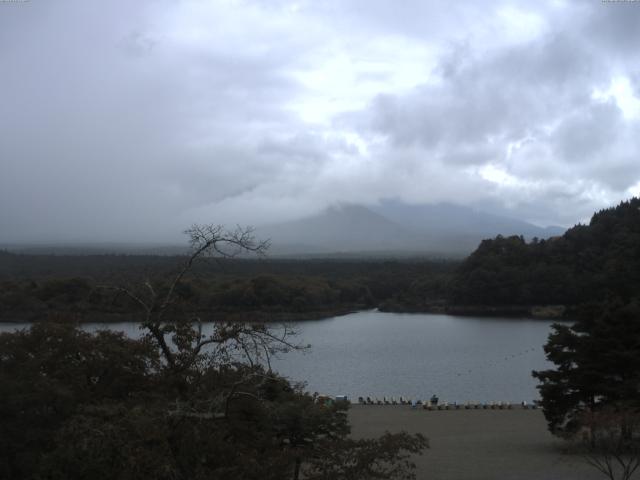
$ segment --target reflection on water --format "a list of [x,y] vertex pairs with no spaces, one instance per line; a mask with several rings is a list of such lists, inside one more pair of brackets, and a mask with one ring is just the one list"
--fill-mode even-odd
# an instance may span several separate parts
[[[306,380],[309,390],[329,394],[346,394],[353,398],[360,396],[400,396],[426,398],[435,393],[444,401],[529,401],[538,397],[531,371],[548,367],[542,347],[546,341],[551,322],[539,320],[461,317],[432,314],[401,314],[367,311],[323,320],[294,324],[299,333],[298,343],[312,345],[308,351],[285,354],[273,362],[274,369],[295,381]],[[140,336],[139,326],[133,323],[112,324],[88,324],[83,327],[89,330],[107,328],[124,331],[131,337]],[[0,324],[0,332],[24,327],[28,324]]]

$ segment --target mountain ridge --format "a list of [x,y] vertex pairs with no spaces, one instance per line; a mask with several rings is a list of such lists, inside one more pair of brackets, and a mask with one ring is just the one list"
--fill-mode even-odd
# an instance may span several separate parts
[[324,254],[367,252],[426,253],[449,256],[462,256],[471,253],[483,239],[501,235],[521,235],[528,239],[535,237],[546,238],[564,233],[562,227],[540,227],[524,221],[487,213],[467,207],[452,204],[408,205],[396,200],[385,200],[371,207],[357,204],[340,204],[332,206],[314,215],[293,221],[256,227],[257,237],[271,238],[273,253],[278,255],[295,254]]

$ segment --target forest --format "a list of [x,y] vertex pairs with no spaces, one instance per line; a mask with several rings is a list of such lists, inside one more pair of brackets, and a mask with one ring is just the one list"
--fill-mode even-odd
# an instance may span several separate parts
[[[586,302],[617,299],[628,303],[640,290],[640,199],[633,198],[614,207],[595,213],[588,225],[578,224],[561,236],[527,241],[521,236],[501,237],[484,240],[472,254],[463,261],[435,259],[271,259],[210,259],[195,266],[177,292],[176,313],[188,310],[208,320],[239,319],[258,321],[290,319],[312,319],[361,309],[378,308],[388,311],[437,311],[462,314],[530,315],[534,306],[563,306],[562,312],[569,317]],[[137,283],[145,279],[165,276],[176,270],[183,260],[183,256],[107,255],[66,256],[18,254],[0,251],[0,320],[37,320],[62,313],[103,321],[126,319],[132,307],[131,300],[103,286]]]
[[[444,302],[446,286],[456,265],[454,261],[432,260],[304,260],[266,259],[214,259],[196,264],[177,292],[180,311],[188,310],[210,320],[235,318],[255,321],[314,318],[390,304],[422,304],[425,297],[429,303]],[[184,262],[184,257],[109,255],[76,256],[20,255],[5,252],[0,254],[0,320],[37,320],[61,313],[74,314],[83,318],[105,321],[126,319],[132,308],[131,299],[103,286],[135,284],[148,278],[164,277],[174,271]],[[422,299],[409,301],[412,296]]]
[[560,237],[527,242],[521,237],[498,237],[492,240],[485,240],[457,269],[449,286],[448,297],[451,304],[466,305],[502,305],[506,304],[527,305],[555,305],[578,306],[589,302],[619,299],[626,304],[640,292],[640,199],[633,198],[614,207],[594,213],[588,225],[576,225]]
[[[570,314],[573,308],[588,301],[619,298],[627,302],[640,288],[640,200],[634,198],[615,207],[595,213],[588,225],[577,225],[559,237],[526,242],[522,236],[498,237],[486,240],[464,261],[416,259],[217,259],[197,265],[178,292],[180,306],[211,320],[239,317],[260,320],[290,318],[311,318],[375,307],[391,311],[447,311],[479,313],[484,306],[490,314],[499,306],[504,313],[527,311],[517,308],[538,305],[564,305]],[[135,283],[145,278],[164,275],[176,269],[184,257],[176,256],[95,255],[78,256],[27,255],[0,252],[0,308],[3,320],[39,320],[49,315],[67,312],[104,321],[126,318],[131,309],[131,300],[101,286],[105,285]]]

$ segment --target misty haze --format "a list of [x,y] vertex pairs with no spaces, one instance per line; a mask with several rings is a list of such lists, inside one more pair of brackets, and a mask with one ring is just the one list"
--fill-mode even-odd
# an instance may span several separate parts
[[0,317],[0,479],[167,479],[367,480],[626,479],[640,477],[640,1],[598,0],[487,1],[391,0],[186,0],[182,1],[0,0]]

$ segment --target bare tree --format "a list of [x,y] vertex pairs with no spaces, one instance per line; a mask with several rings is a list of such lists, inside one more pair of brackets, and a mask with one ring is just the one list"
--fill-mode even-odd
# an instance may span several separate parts
[[[147,279],[131,286],[108,287],[127,296],[139,307],[144,339],[128,343],[142,348],[137,373],[124,389],[118,381],[112,388],[121,396],[82,394],[94,402],[81,405],[64,426],[62,441],[53,462],[60,473],[56,478],[75,478],[72,472],[115,472],[102,477],[139,477],[160,478],[303,478],[310,479],[350,478],[415,479],[412,455],[420,454],[428,445],[423,435],[387,434],[379,439],[350,440],[346,401],[323,405],[297,385],[271,371],[270,357],[276,353],[299,347],[291,341],[289,328],[274,329],[238,322],[220,322],[204,326],[201,320],[178,307],[180,287],[196,261],[210,255],[214,257],[232,257],[242,252],[264,254],[269,243],[255,241],[251,229],[226,230],[222,227],[193,225],[188,231],[192,252],[172,275],[163,279]],[[123,356],[118,349],[112,352],[111,343],[95,345],[119,360]],[[102,369],[102,362],[90,362],[87,368]],[[80,381],[84,392],[94,392]],[[46,342],[55,346],[60,342]]]
[[[251,253],[263,257],[269,247],[269,241],[256,241],[252,228],[237,227],[233,230],[228,230],[219,225],[194,225],[184,232],[188,235],[191,249],[187,259],[171,278],[160,282],[147,278],[141,284],[132,286],[104,286],[127,296],[139,306],[142,314],[141,328],[146,331],[146,338],[157,345],[161,353],[164,367],[171,373],[184,375],[188,370],[207,364],[217,366],[263,366],[267,373],[271,374],[271,357],[275,354],[302,347],[292,342],[292,336],[296,334],[290,327],[283,325],[276,329],[260,324],[250,324],[235,322],[215,322],[205,333],[201,319],[197,316],[182,317],[171,310],[176,300],[176,294],[181,283],[197,261],[209,257],[216,258],[232,258],[242,253]],[[253,382],[258,373],[254,371],[228,387],[216,402],[220,410],[227,411],[230,400],[247,394],[241,387],[244,381]]]
[[579,439],[585,452],[584,456],[587,463],[595,468],[611,480],[630,480],[640,466],[640,438],[638,438],[638,427],[640,427],[640,414],[635,406],[619,406],[613,407],[608,407],[601,410],[586,412],[583,416],[583,427]]

